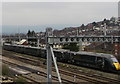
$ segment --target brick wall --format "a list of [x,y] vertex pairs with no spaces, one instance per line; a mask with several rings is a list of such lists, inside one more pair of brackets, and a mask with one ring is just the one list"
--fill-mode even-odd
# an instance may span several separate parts
[[114,53],[116,57],[120,60],[120,43],[114,43]]

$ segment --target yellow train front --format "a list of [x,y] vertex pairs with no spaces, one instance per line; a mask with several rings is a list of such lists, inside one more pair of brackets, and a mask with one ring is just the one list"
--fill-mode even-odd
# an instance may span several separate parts
[[116,58],[116,57],[112,55],[107,55],[109,56],[104,56],[104,60],[105,58],[104,63],[104,70],[111,71],[120,71],[120,64]]
[[116,58],[115,57],[111,57],[113,68],[113,70],[119,71],[120,69],[120,64]]

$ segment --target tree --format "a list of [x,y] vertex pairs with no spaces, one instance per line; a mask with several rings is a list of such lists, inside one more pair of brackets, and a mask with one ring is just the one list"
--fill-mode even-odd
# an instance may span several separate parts
[[110,24],[110,21],[105,18],[102,22],[103,26],[105,22],[107,26],[108,25]]
[[27,36],[29,37],[34,36],[35,36],[35,32],[33,31],[28,30]]
[[106,18],[103,20],[104,22],[107,21]]
[[85,25],[83,23],[81,26],[81,29],[84,29],[85,27]]
[[72,43],[68,44],[64,44],[63,46],[63,49],[67,49],[71,51],[75,51],[75,52],[79,51],[79,45],[78,47],[77,43]]
[[97,26],[97,23],[95,22],[92,23],[93,26]]
[[32,36],[35,36],[35,32],[33,30],[31,33]]
[[31,31],[29,29],[27,35],[28,37],[31,36]]

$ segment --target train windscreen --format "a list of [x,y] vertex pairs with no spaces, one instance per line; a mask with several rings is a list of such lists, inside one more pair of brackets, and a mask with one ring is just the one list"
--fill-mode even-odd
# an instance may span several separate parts
[[112,57],[111,59],[113,62],[114,63],[118,63],[118,60],[116,58]]

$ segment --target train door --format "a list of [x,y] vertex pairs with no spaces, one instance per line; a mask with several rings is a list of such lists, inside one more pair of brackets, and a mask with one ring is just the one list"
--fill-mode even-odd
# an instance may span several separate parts
[[96,63],[98,68],[103,69],[104,67],[104,58],[102,57],[97,57],[96,62],[98,63]]

